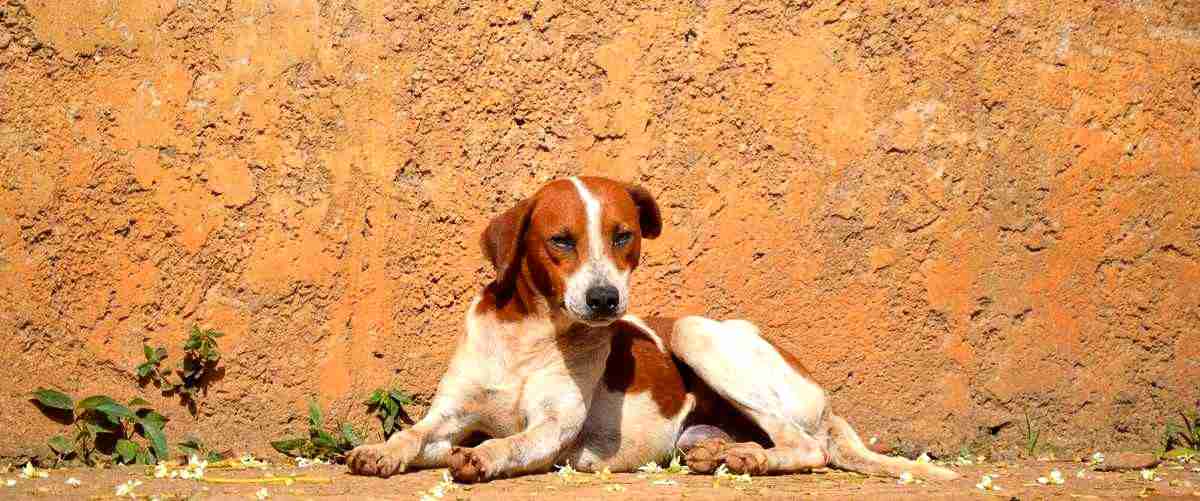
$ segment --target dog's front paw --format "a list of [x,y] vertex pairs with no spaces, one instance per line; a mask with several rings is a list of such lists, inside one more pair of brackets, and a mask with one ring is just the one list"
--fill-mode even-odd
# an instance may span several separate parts
[[724,462],[726,449],[731,445],[723,438],[717,437],[702,440],[691,447],[686,453],[686,462],[690,470],[697,473],[705,474],[712,473]]
[[489,480],[492,472],[492,459],[480,448],[472,448],[454,447],[448,459],[448,465],[450,473],[454,480],[463,483],[474,483]]
[[386,443],[366,445],[357,447],[348,454],[346,462],[351,472],[358,475],[376,476],[386,478],[405,471],[407,459],[400,447]]

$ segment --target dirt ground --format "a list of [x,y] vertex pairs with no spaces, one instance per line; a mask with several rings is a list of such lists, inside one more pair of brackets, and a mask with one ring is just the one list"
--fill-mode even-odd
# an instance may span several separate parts
[[[1200,467],[1172,465],[1157,468],[1157,480],[1144,480],[1140,472],[1104,473],[1091,471],[1081,462],[1030,461],[953,467],[964,476],[953,482],[899,485],[894,479],[868,477],[846,472],[821,470],[810,474],[752,478],[748,484],[726,480],[715,486],[711,475],[662,475],[614,474],[606,481],[589,474],[577,474],[566,480],[553,473],[497,481],[480,485],[459,485],[445,492],[443,499],[512,499],[531,498],[588,500],[611,499],[729,499],[733,498],[898,499],[1029,499],[1062,498],[1067,499],[1200,497]],[[161,498],[252,499],[264,485],[271,499],[418,499],[441,481],[443,470],[420,471],[386,479],[350,476],[343,466],[322,465],[305,468],[273,468],[269,470],[209,471],[205,478],[238,479],[261,478],[269,474],[281,477],[293,474],[330,480],[319,484],[295,483],[289,486],[262,484],[218,484],[187,480],[153,479],[146,468],[78,469],[53,470],[47,479],[19,480],[15,487],[0,487],[1,499],[37,497],[68,499],[93,499],[114,496],[116,486],[133,478],[145,482],[133,491],[143,497],[157,496]],[[1055,468],[1065,475],[1065,484],[1048,486],[1037,484],[1037,477],[1046,475]],[[1000,489],[986,492],[975,487],[984,474],[992,475]],[[82,482],[76,488],[66,484],[65,480],[74,477]],[[15,472],[0,475],[1,479],[16,478]],[[1083,468],[1084,478],[1075,476]],[[672,485],[659,485],[663,479]]]

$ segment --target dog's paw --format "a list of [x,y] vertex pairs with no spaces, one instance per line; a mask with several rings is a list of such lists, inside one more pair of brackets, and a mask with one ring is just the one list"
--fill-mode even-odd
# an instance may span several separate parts
[[403,453],[396,446],[386,443],[366,445],[357,447],[348,454],[346,462],[352,474],[374,476],[385,478],[403,472],[406,468],[406,460]]
[[768,456],[765,449],[757,443],[749,442],[731,445],[724,453],[724,460],[730,472],[736,474],[748,473],[752,475],[760,475],[768,473]]
[[454,447],[451,452],[447,462],[451,476],[455,481],[463,483],[475,483],[490,480],[492,468],[492,460],[479,448]]
[[723,438],[715,437],[702,440],[697,443],[686,452],[686,463],[691,471],[698,473],[705,474],[711,473],[717,469],[724,461],[726,450],[731,444]]

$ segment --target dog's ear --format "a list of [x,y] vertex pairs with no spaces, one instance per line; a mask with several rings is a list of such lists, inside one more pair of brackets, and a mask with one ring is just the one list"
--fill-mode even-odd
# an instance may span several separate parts
[[642,237],[648,239],[653,239],[657,237],[661,234],[662,226],[661,215],[659,207],[651,194],[643,187],[636,185],[626,185],[626,190],[631,197],[638,208],[639,218],[639,224],[641,228]]
[[534,204],[530,197],[521,201],[517,205],[500,215],[493,218],[481,235],[480,244],[484,255],[492,264],[496,272],[495,282],[499,284],[502,289],[508,289],[515,279],[519,268],[519,257],[523,238],[529,224],[529,217]]

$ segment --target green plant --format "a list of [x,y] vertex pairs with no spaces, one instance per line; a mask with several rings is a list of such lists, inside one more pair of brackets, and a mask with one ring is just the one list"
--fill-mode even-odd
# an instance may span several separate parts
[[400,429],[397,420],[412,424],[402,406],[415,403],[413,397],[396,388],[386,389],[381,387],[374,390],[368,399],[363,403],[368,407],[368,411],[373,413],[380,421],[384,438],[388,438],[396,431]]
[[336,427],[335,435],[326,430],[322,410],[315,400],[309,400],[309,436],[305,438],[291,438],[271,442],[272,447],[279,452],[291,457],[299,457],[332,461],[341,461],[346,453],[361,444],[361,440],[358,434],[348,422]]
[[1183,423],[1177,424],[1171,421],[1166,424],[1164,435],[1164,457],[1171,459],[1183,460],[1190,459],[1200,454],[1200,401],[1196,401],[1196,409],[1189,412],[1182,410],[1179,414]]
[[220,357],[216,340],[225,334],[217,331],[193,326],[183,346],[184,354],[179,368],[172,375],[170,370],[163,370],[162,363],[167,357],[167,351],[164,347],[152,348],[147,345],[142,345],[145,361],[136,368],[139,379],[153,381],[166,393],[177,392],[186,399],[192,400],[206,376],[215,370]]
[[1039,445],[1040,434],[1040,430],[1034,428],[1034,426],[1027,410],[1024,412],[1025,422],[1025,449],[1028,456],[1035,456]]
[[67,424],[74,426],[74,438],[69,438],[60,434],[51,438],[47,443],[60,460],[74,456],[89,466],[95,464],[100,453],[97,443],[113,443],[111,455],[115,461],[125,464],[155,464],[157,459],[165,458],[169,453],[166,437],[162,430],[167,419],[149,407],[149,403],[140,398],[135,398],[126,405],[122,405],[110,397],[102,395],[91,396],[75,402],[71,396],[53,389],[40,388],[31,394],[33,399],[46,408],[67,414]]
[[226,458],[228,454],[215,451],[208,447],[199,440],[193,437],[187,437],[187,439],[176,444],[176,448],[184,455],[190,457],[194,456],[202,458],[210,462],[214,462],[222,460]]

